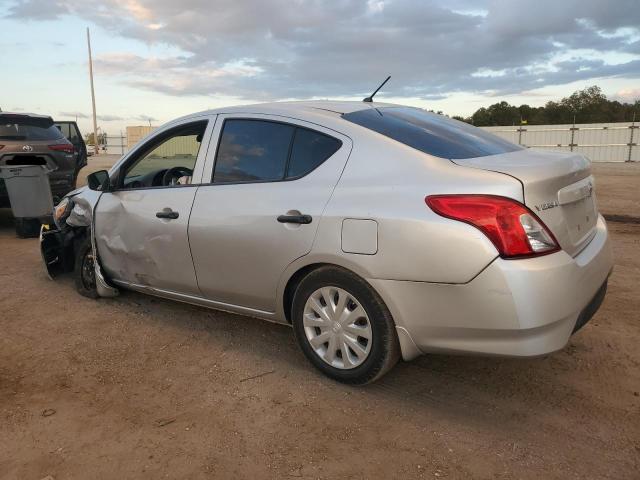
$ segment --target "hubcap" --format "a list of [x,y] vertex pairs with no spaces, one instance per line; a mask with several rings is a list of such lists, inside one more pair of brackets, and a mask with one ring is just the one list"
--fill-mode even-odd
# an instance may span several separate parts
[[343,369],[352,369],[363,363],[370,353],[372,340],[372,329],[367,313],[355,297],[343,289],[336,287],[324,287],[313,292],[305,303],[303,323],[305,335],[314,352],[326,363],[336,368]]

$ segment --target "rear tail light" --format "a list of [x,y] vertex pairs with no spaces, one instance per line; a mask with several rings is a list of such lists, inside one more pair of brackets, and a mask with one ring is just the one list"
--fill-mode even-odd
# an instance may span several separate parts
[[4,145],[0,145],[0,150],[4,148]]
[[433,195],[425,198],[427,205],[436,213],[444,217],[467,223],[477,228],[485,234],[498,250],[502,258],[518,258],[538,256],[555,252],[559,250],[558,244],[553,235],[538,217],[525,206],[515,200],[500,196],[484,195],[458,195]]
[[56,144],[52,145],[47,145],[50,150],[58,151],[62,151],[66,153],[73,154],[74,152],[74,146],[71,144]]

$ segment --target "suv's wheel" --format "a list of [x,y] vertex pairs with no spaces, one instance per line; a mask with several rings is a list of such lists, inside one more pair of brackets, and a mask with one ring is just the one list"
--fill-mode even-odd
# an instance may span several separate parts
[[326,266],[313,271],[302,280],[294,295],[292,310],[292,320],[296,338],[305,355],[315,367],[333,379],[350,384],[365,384],[377,380],[393,367],[399,358],[399,346],[394,323],[390,312],[380,297],[364,280],[352,273],[337,267]]
[[96,287],[94,264],[94,258],[90,236],[86,235],[79,243],[76,252],[74,270],[74,278],[77,291],[84,296],[95,299],[99,297]]
[[15,218],[15,227],[16,235],[21,238],[33,238],[39,236],[41,224],[39,218]]

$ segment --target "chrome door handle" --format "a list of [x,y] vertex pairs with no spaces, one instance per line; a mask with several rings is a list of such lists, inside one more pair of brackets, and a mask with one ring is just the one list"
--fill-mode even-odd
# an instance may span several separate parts
[[281,215],[277,217],[277,221],[281,223],[309,224],[312,223],[312,218],[310,215],[302,214],[300,215]]
[[165,210],[156,213],[156,217],[158,218],[165,219],[176,219],[179,217],[179,213],[170,209],[163,209]]

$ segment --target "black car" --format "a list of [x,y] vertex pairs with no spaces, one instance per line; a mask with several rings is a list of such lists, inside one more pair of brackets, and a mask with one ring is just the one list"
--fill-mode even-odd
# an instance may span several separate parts
[[[77,176],[80,169],[87,164],[87,156],[86,147],[75,122],[54,122],[52,117],[25,113],[12,113],[0,112],[0,166],[31,165],[46,165],[51,171],[49,177],[54,203],[75,188]],[[20,220],[16,225],[18,236],[31,236],[37,228]],[[0,208],[10,207],[10,203],[4,182],[0,178]]]

